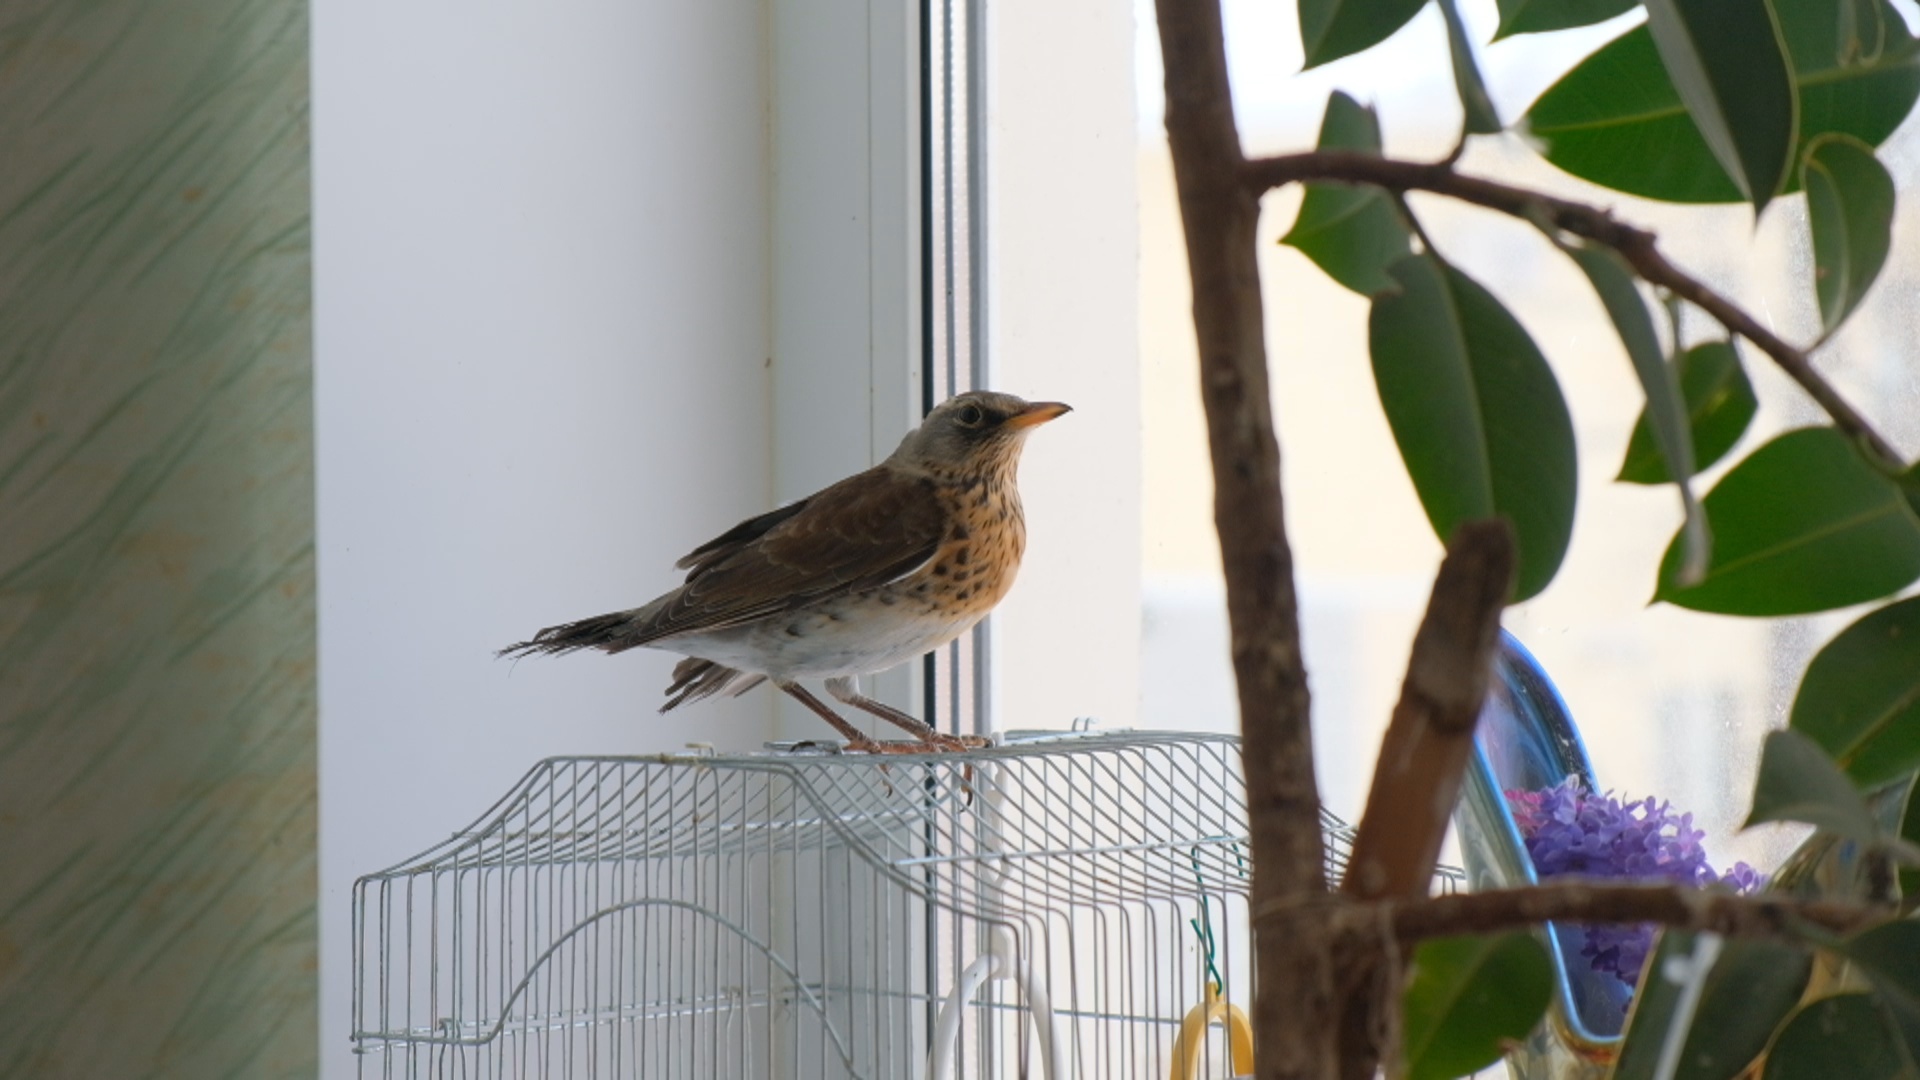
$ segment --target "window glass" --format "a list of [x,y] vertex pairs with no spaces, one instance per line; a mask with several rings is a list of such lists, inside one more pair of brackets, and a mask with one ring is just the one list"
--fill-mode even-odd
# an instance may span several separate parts
[[[1555,582],[1538,598],[1510,609],[1505,623],[1544,663],[1582,727],[1602,785],[1629,796],[1656,795],[1695,812],[1717,865],[1743,859],[1771,867],[1799,837],[1786,827],[1739,835],[1762,732],[1784,723],[1799,674],[1813,651],[1858,611],[1794,620],[1740,620],[1648,604],[1660,556],[1680,519],[1673,489],[1613,483],[1642,393],[1585,279],[1525,223],[1418,195],[1411,202],[1443,254],[1493,291],[1526,326],[1553,366],[1573,413],[1580,456],[1580,494],[1572,546]],[[1442,553],[1405,475],[1374,392],[1365,336],[1368,305],[1276,239],[1288,229],[1301,199],[1297,188],[1268,195],[1258,244],[1289,529],[1301,598],[1323,798],[1349,821],[1358,813],[1415,626]],[[1141,725],[1232,731],[1237,721],[1179,217],[1161,117],[1159,55],[1150,0],[1137,4],[1143,481]],[[1301,75],[1294,4],[1226,0],[1228,48],[1242,133],[1250,155],[1311,148],[1328,93],[1336,87],[1379,109],[1389,155],[1430,160],[1448,152],[1459,124],[1441,20],[1431,7],[1381,48]],[[1567,178],[1512,135],[1474,139],[1459,168],[1603,205],[1658,232],[1669,255],[1799,343],[1818,337],[1802,198],[1778,199],[1756,225],[1748,206],[1678,207],[1635,200]],[[1916,366],[1901,348],[1910,338],[1916,282],[1920,221],[1900,217],[1889,267],[1861,310],[1817,356],[1819,365],[1892,441],[1910,454],[1920,443]],[[1637,14],[1585,31],[1511,40],[1484,47],[1481,63],[1509,122],[1573,63],[1638,20]],[[1755,350],[1743,350],[1762,408],[1730,462],[1778,431],[1822,420],[1809,400]],[[1920,165],[1920,134],[1911,123],[1886,143],[1881,155],[1904,190]],[[1476,42],[1492,37],[1494,6],[1463,4]],[[1690,342],[1720,331],[1693,312],[1682,325]]]

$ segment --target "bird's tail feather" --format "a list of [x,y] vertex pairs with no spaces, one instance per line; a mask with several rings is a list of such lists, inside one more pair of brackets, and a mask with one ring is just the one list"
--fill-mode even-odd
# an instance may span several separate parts
[[498,651],[497,656],[517,658],[537,654],[560,654],[591,648],[615,654],[642,644],[633,633],[637,611],[620,611],[542,629],[531,639],[510,645]]
[[724,692],[737,696],[765,681],[766,676],[742,672],[711,661],[699,658],[687,658],[676,664],[673,682],[667,689],[668,701],[659,710],[664,713],[682,704],[703,699]]

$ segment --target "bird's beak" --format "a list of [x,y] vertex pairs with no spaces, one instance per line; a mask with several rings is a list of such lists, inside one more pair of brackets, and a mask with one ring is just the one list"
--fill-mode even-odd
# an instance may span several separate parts
[[1038,402],[1029,404],[1026,409],[1008,418],[1004,423],[1004,427],[1017,430],[1030,428],[1046,423],[1072,410],[1070,406],[1059,402]]

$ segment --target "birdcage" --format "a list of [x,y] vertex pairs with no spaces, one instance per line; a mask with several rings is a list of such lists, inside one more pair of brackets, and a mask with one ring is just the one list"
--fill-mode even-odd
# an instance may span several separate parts
[[[1250,990],[1245,792],[1237,739],[1207,735],[1103,734],[1017,737],[971,753],[879,757],[792,749],[753,754],[559,758],[543,761],[469,830],[354,887],[354,1037],[362,1077],[929,1078],[1043,1077],[1047,1080],[1238,1075],[1250,1071],[1243,1007]],[[1347,832],[1329,817],[1330,862],[1344,859]]]

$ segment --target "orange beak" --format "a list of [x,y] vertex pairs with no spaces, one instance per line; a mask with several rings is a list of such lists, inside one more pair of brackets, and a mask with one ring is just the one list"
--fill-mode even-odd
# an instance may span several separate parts
[[1070,406],[1059,402],[1039,402],[1031,404],[1023,411],[1011,417],[1004,422],[1003,427],[1017,430],[1031,428],[1051,421],[1068,412],[1072,411]]

